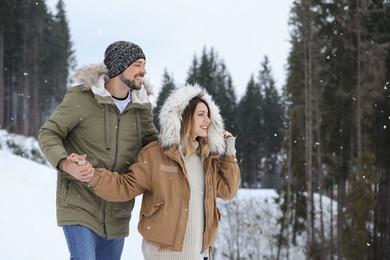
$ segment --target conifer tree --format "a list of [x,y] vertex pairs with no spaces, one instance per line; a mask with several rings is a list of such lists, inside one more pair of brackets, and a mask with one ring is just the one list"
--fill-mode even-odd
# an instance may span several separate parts
[[22,93],[20,89],[21,81],[20,79],[23,74],[21,67],[22,63],[22,59],[23,29],[23,22],[25,20],[22,14],[26,12],[26,6],[25,2],[20,2],[13,0],[7,0],[3,2],[5,8],[0,8],[2,14],[0,19],[3,37],[2,42],[2,62],[3,69],[1,73],[2,75],[2,93],[0,105],[2,108],[2,128],[8,129],[10,131],[15,132],[19,131],[17,124],[18,119],[16,116],[18,109],[14,101],[18,98],[18,93]]
[[[292,48],[288,58],[287,81],[284,91],[287,101],[287,116],[288,126],[285,142],[283,146],[286,153],[286,160],[282,172],[282,177],[287,181],[278,190],[279,198],[275,201],[280,204],[280,208],[283,213],[279,220],[281,231],[277,238],[278,256],[284,247],[287,247],[291,244],[295,244],[298,237],[304,230],[305,226],[306,212],[306,199],[304,186],[305,180],[305,171],[304,167],[305,161],[303,156],[305,147],[304,138],[304,98],[302,90],[303,80],[303,59],[302,61],[303,52],[302,45],[298,28],[293,29],[290,41]],[[294,23],[297,18],[297,12],[293,12],[291,19]]]
[[[58,15],[55,19],[48,10],[44,0],[38,0],[34,2],[26,1],[5,0],[1,3],[0,14],[0,100],[1,128],[29,136],[36,135],[45,118],[59,102],[66,90],[67,80],[70,63],[68,62],[72,56],[70,38],[62,0],[58,4]],[[58,82],[56,86],[54,78]]]
[[[293,17],[292,51],[289,58],[288,75],[286,90],[289,103],[289,112],[290,126],[286,142],[287,156],[285,172],[288,182],[281,192],[283,209],[288,215],[280,221],[285,225],[301,206],[294,205],[297,197],[293,197],[296,183],[303,183],[301,167],[312,157],[301,158],[306,148],[302,140],[309,138],[301,126],[305,119],[300,106],[308,101],[303,99],[304,71],[303,57],[306,57],[299,47],[305,46],[301,27],[308,10],[312,14],[311,27],[313,35],[312,39],[305,44],[312,44],[311,51],[311,86],[315,93],[312,97],[312,120],[307,121],[313,124],[313,146],[317,146],[316,153],[317,163],[310,167],[315,175],[313,180],[322,190],[331,192],[331,187],[337,186],[336,190],[338,206],[336,231],[330,230],[330,234],[335,234],[337,238],[322,236],[325,232],[321,231],[321,250],[329,248],[328,252],[331,258],[336,250],[339,258],[344,257],[352,247],[356,252],[357,244],[353,242],[353,234],[364,234],[372,242],[362,257],[369,259],[380,259],[390,252],[388,244],[381,241],[388,241],[389,228],[384,224],[388,218],[388,210],[381,211],[363,207],[359,209],[358,204],[351,201],[356,197],[357,192],[367,179],[362,182],[361,174],[371,163],[384,168],[372,170],[371,175],[387,176],[389,162],[372,163],[364,156],[376,151],[375,159],[384,158],[379,151],[384,151],[388,139],[383,128],[387,123],[382,113],[386,113],[388,106],[386,101],[382,102],[382,98],[389,96],[382,89],[386,84],[384,68],[389,68],[389,54],[387,44],[389,37],[389,31],[385,29],[389,3],[381,1],[331,1],[326,2],[313,0],[309,9],[304,12],[302,8],[303,1],[296,1],[292,9]],[[389,182],[383,178],[383,183],[373,178],[367,186],[367,190],[380,191],[382,198],[389,194]],[[368,211],[369,217],[365,229],[360,225],[347,222],[342,217],[344,212],[358,216]],[[285,227],[278,244],[293,240],[292,238],[285,240],[291,230]],[[373,145],[363,148],[364,139],[374,140]],[[387,203],[379,204],[380,209],[390,208]],[[378,119],[378,124],[372,127],[373,118]],[[313,245],[318,244],[317,238],[314,233]],[[376,223],[381,223],[381,231],[376,227]],[[309,211],[311,207],[306,207],[306,217]],[[325,181],[319,182],[323,175]],[[316,257],[311,254],[307,257]],[[358,152],[360,146],[362,153]]]
[[168,74],[167,70],[165,68],[162,81],[162,87],[157,99],[156,105],[153,109],[153,113],[154,123],[157,129],[159,130],[160,128],[158,117],[159,117],[160,110],[164,103],[167,98],[172,90],[175,89],[175,85],[172,76]]
[[237,144],[237,150],[244,182],[243,186],[254,188],[258,187],[267,188],[274,188],[280,185],[280,166],[278,163],[278,156],[281,152],[282,142],[284,134],[284,106],[276,89],[270,65],[266,55],[261,64],[261,68],[258,75],[257,82],[252,75],[247,87],[245,94],[239,102],[237,111],[238,130],[238,138],[243,137]]
[[242,139],[236,144],[237,148],[238,158],[240,162],[240,167],[242,179],[242,185],[247,188],[260,188],[260,181],[259,168],[262,156],[261,135],[263,128],[261,121],[261,106],[263,99],[259,84],[255,82],[253,75],[248,83],[245,95],[241,99],[238,105],[238,114],[243,116],[238,117],[238,138]]
[[9,83],[9,77],[7,71],[11,68],[7,67],[10,65],[8,61],[9,60],[8,49],[12,44],[9,41],[13,38],[9,37],[15,32],[12,30],[16,29],[12,26],[13,21],[12,18],[16,8],[15,0],[7,0],[2,2],[0,10],[0,126],[4,127],[4,126],[8,125],[10,100],[10,95],[9,90],[7,87]]
[[224,120],[226,130],[234,132],[234,129],[237,124],[236,121],[236,107],[237,109],[236,97],[231,77],[223,61],[219,61],[218,55],[212,48],[208,53],[205,47],[199,60],[195,55],[192,65],[189,70],[186,82],[193,84],[198,83],[207,90],[210,95],[212,95],[216,103],[220,108],[222,116]]
[[[390,3],[386,1],[363,1],[361,0],[357,2],[357,13],[356,26],[360,25],[360,34],[361,40],[360,45],[360,84],[362,113],[361,124],[361,135],[373,141],[368,152],[374,153],[377,181],[375,188],[375,194],[377,206],[375,210],[371,209],[373,224],[367,233],[371,241],[370,246],[367,251],[367,256],[373,259],[377,259],[384,258],[390,255],[390,225],[386,224],[390,221],[389,205],[388,201],[381,199],[390,196],[390,184],[388,176],[390,172],[389,161],[387,157],[389,150],[388,140],[390,136],[387,129],[388,119],[385,115],[389,110],[389,98],[388,87],[390,80],[390,64],[389,51],[390,33],[389,29],[390,23]],[[356,167],[357,171],[357,176],[362,169],[365,165]],[[357,156],[354,163],[361,162],[362,158]]]
[[369,249],[368,251],[369,246],[373,240],[370,226],[372,221],[372,211],[375,207],[377,202],[373,188],[377,180],[375,161],[375,156],[370,150],[371,143],[367,135],[365,135],[362,140],[362,154],[355,162],[357,166],[360,166],[358,171],[353,173],[348,176],[348,180],[351,187],[346,197],[347,204],[344,212],[343,213],[344,227],[343,231],[344,237],[349,239],[343,239],[344,256],[348,259],[362,259],[362,255],[370,259],[375,259]]
[[59,0],[56,6],[56,14],[52,17],[49,28],[47,28],[45,41],[46,45],[45,58],[42,65],[46,70],[45,81],[41,84],[43,93],[41,102],[42,102],[44,117],[49,115],[62,99],[67,89],[69,82],[69,71],[74,68],[76,64],[75,63],[74,53],[70,36],[70,33],[65,11],[65,5],[63,1]]
[[278,156],[281,151],[281,147],[284,136],[284,107],[280,96],[275,86],[275,82],[273,78],[271,68],[268,57],[266,55],[261,64],[261,69],[259,72],[259,83],[262,99],[260,103],[259,102],[261,117],[261,131],[258,132],[261,138],[261,143],[264,156],[263,155],[261,168],[263,173],[262,188],[273,188],[278,187],[280,182],[279,171]]

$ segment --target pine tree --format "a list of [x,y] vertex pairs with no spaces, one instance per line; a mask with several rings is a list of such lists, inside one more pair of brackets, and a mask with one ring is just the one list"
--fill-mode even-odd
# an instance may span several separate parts
[[264,60],[261,64],[261,69],[259,72],[259,83],[262,99],[260,104],[260,110],[261,114],[260,118],[261,122],[261,130],[259,134],[261,138],[261,144],[264,156],[262,159],[262,163],[261,168],[263,173],[262,188],[274,188],[279,186],[280,184],[278,156],[281,151],[282,142],[284,138],[284,125],[285,121],[284,116],[284,108],[281,97],[276,89],[268,57],[265,55]]
[[[353,234],[359,235],[364,233],[371,242],[364,255],[360,254],[360,258],[380,259],[389,255],[389,247],[386,243],[390,228],[385,224],[388,218],[389,203],[378,204],[384,214],[372,208],[360,208],[352,202],[361,186],[361,174],[371,163],[384,168],[372,170],[370,177],[383,176],[383,182],[378,184],[376,178],[370,179],[370,189],[381,194],[377,197],[386,197],[389,193],[389,182],[387,176],[389,162],[380,162],[378,158],[386,158],[381,153],[388,142],[383,126],[387,124],[386,113],[388,106],[383,98],[389,95],[382,89],[387,83],[385,68],[389,71],[389,53],[387,44],[389,37],[388,28],[388,3],[381,1],[353,1],[345,0],[326,2],[313,0],[309,2],[295,1],[293,9],[292,51],[289,58],[288,78],[285,92],[289,102],[289,114],[290,125],[286,142],[287,159],[284,173],[288,181],[280,193],[283,199],[281,206],[287,216],[279,221],[284,225],[279,244],[293,240],[290,236],[291,232],[286,225],[303,205],[294,205],[296,199],[293,192],[303,190],[294,184],[304,183],[302,166],[312,171],[314,187],[319,187],[330,195],[331,188],[336,186],[338,206],[336,232],[330,231],[331,237],[327,238],[321,229],[321,250],[325,250],[329,247],[329,255],[333,258],[335,244],[338,257],[341,258],[350,253],[351,248],[356,251],[357,245],[354,241]],[[357,217],[368,212],[369,217],[364,228],[356,221],[353,225],[342,218],[344,212],[353,212]],[[303,27],[305,19],[311,15],[310,30],[312,40],[304,41]],[[303,98],[302,88],[305,84],[305,72],[309,78],[305,86],[311,86],[310,94]],[[314,233],[310,252],[315,253],[319,242]],[[311,138],[301,123],[305,121],[313,126]],[[308,147],[315,147],[314,153],[303,160],[302,156]],[[375,151],[377,163],[370,162],[365,156]],[[306,219],[308,228],[311,207],[306,203]],[[303,114],[302,104],[308,104],[310,100],[312,108]],[[373,145],[363,148],[364,139],[373,140]],[[315,158],[313,165],[309,166],[305,163]],[[305,66],[303,57],[310,57]],[[303,144],[309,138],[315,142]],[[305,46],[308,53],[303,52],[301,46]],[[381,231],[376,227],[377,223],[381,223]],[[302,4],[311,4],[305,10]],[[373,118],[377,119],[377,124],[373,125]],[[306,118],[311,112],[312,120]],[[311,253],[307,257],[317,257]],[[333,239],[333,233],[338,237]]]
[[55,19],[48,11],[44,0],[38,0],[34,2],[19,0],[6,0],[1,3],[0,34],[0,101],[1,128],[6,128],[10,131],[30,136],[35,135],[47,116],[62,98],[66,90],[68,73],[72,56],[70,38],[62,0],[58,4],[58,15]]
[[158,117],[159,117],[160,110],[171,91],[176,88],[172,76],[168,74],[167,70],[165,69],[164,71],[162,83],[162,87],[157,99],[156,105],[153,109],[153,113],[154,123],[157,129],[159,130],[160,128]]
[[195,55],[192,65],[189,70],[186,82],[193,84],[197,83],[204,87],[214,99],[216,103],[220,108],[222,117],[224,118],[225,128],[235,134],[234,130],[237,124],[236,119],[236,111],[237,106],[236,101],[236,97],[231,77],[223,61],[219,61],[218,55],[212,48],[208,53],[205,47],[199,60]]
[[349,238],[348,240],[343,240],[344,256],[348,259],[363,259],[366,257],[369,259],[374,259],[369,250],[372,239],[371,225],[372,221],[372,212],[377,203],[373,187],[377,181],[376,177],[375,156],[370,150],[371,143],[367,135],[365,135],[362,140],[362,152],[361,157],[357,158],[355,162],[359,169],[357,172],[353,172],[348,176],[348,180],[351,187],[347,195],[346,194],[347,204],[345,210],[343,213],[343,221],[345,226],[343,230],[344,237]]
[[2,2],[0,6],[0,125],[2,129],[4,126],[8,125],[8,121],[9,115],[8,115],[10,100],[9,91],[6,86],[7,86],[9,81],[7,75],[7,70],[9,70],[8,64],[8,59],[7,50],[9,46],[9,42],[11,38],[10,35],[12,35],[14,27],[12,25],[12,14],[14,13],[16,5],[15,1],[7,0]]
[[41,86],[41,90],[43,94],[41,97],[41,101],[43,113],[43,118],[47,117],[59,103],[62,99],[67,89],[69,81],[69,71],[74,68],[75,62],[74,53],[70,37],[70,33],[66,15],[64,1],[59,0],[56,6],[56,13],[52,18],[50,22],[50,26],[47,28],[45,42],[46,49],[42,63],[42,65],[45,69],[45,77]]
[[[371,97],[368,103],[363,107],[362,130],[363,136],[369,134],[372,141],[371,151],[375,154],[376,164],[377,185],[375,187],[375,197],[378,198],[377,207],[372,211],[373,221],[370,232],[373,238],[369,248],[371,249],[367,254],[373,259],[388,258],[390,255],[390,225],[388,225],[390,219],[389,202],[380,198],[387,198],[390,194],[390,184],[389,179],[390,167],[387,155],[389,151],[389,138],[388,127],[389,95],[388,87],[390,80],[390,57],[389,53],[390,47],[388,43],[390,42],[390,3],[385,1],[360,1],[360,10],[361,18],[359,19],[362,27],[361,31],[362,41],[361,45],[363,48],[361,52],[362,90],[370,93],[367,94],[363,92],[363,101],[369,97]],[[375,98],[372,94],[376,94]],[[355,161],[359,161],[358,157]]]
[[18,108],[16,105],[17,93],[21,93],[19,88],[20,82],[20,75],[24,75],[21,71],[23,35],[23,13],[26,13],[25,3],[14,0],[7,0],[2,2],[0,19],[1,23],[0,27],[2,31],[2,58],[1,62],[3,67],[1,74],[2,74],[2,92],[0,106],[2,106],[2,118],[1,127],[13,132],[18,131],[16,114]]
[[243,187],[252,188],[260,188],[260,182],[259,167],[263,153],[261,151],[261,134],[262,130],[261,117],[261,109],[260,104],[262,104],[263,98],[259,84],[255,83],[253,75],[248,83],[245,95],[243,96],[238,105],[238,114],[243,116],[238,117],[239,134],[237,138],[242,140],[236,143],[238,156],[240,162],[240,166],[242,182]]
[[[295,244],[298,236],[304,231],[306,215],[306,200],[304,184],[305,182],[305,160],[303,156],[305,152],[304,133],[304,98],[302,88],[304,75],[302,58],[303,54],[302,44],[300,37],[299,28],[295,28],[292,33],[291,40],[292,49],[288,57],[287,82],[284,91],[287,103],[288,127],[284,147],[286,154],[285,166],[282,171],[282,176],[287,180],[278,190],[279,198],[275,201],[280,204],[280,208],[283,213],[281,217],[278,221],[282,230],[277,238],[278,254],[279,256],[283,247],[287,247],[291,244]],[[297,18],[297,12],[293,12],[291,19],[294,23]],[[297,2],[294,8],[297,9]]]

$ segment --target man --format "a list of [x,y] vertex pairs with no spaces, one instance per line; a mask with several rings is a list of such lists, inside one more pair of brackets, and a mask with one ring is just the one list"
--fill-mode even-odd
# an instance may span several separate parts
[[[88,173],[94,167],[100,167],[126,174],[127,167],[135,161],[137,153],[144,145],[157,138],[157,131],[153,123],[152,106],[149,100],[152,88],[143,82],[143,78],[147,72],[145,68],[145,56],[141,48],[134,43],[123,41],[117,41],[108,46],[105,52],[104,63],[84,66],[76,72],[75,80],[80,84],[69,89],[62,102],[41,128],[38,134],[38,141],[41,149],[47,159],[57,170],[57,225],[62,226],[66,238],[71,259],[120,259],[123,249],[124,239],[129,233],[129,223],[135,200],[121,203],[115,203],[107,202],[96,195],[90,186],[77,180],[75,177]],[[71,153],[86,154],[87,165],[79,165],[66,159]]]

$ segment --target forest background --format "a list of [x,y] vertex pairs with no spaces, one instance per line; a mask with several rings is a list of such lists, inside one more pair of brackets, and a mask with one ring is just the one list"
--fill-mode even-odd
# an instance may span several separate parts
[[[245,94],[238,100],[229,70],[215,48],[205,46],[200,56],[194,55],[186,80],[189,83],[198,83],[206,88],[220,107],[227,129],[237,135],[237,151],[242,174],[242,187],[256,189],[277,189],[279,196],[277,200],[283,213],[279,220],[281,230],[274,243],[280,248],[295,243],[297,236],[305,234],[307,259],[390,259],[390,180],[390,162],[387,158],[390,148],[390,138],[388,126],[390,118],[390,1],[346,0],[321,1],[313,0],[295,0],[291,8],[290,17],[290,49],[286,70],[286,81],[281,91],[277,90],[272,73],[272,65],[265,55],[256,74],[248,79]],[[36,136],[38,129],[61,101],[71,82],[70,73],[76,65],[65,8],[62,0],[58,1],[55,14],[49,11],[44,1],[6,0],[1,2],[0,15],[0,129],[27,136]],[[314,207],[322,204],[314,205],[313,198],[314,193],[333,199],[338,205],[337,211],[332,213],[338,225],[324,225],[321,212],[314,214]],[[173,77],[165,70],[154,110],[155,117],[170,90],[177,87]],[[323,230],[329,226],[330,232]]]

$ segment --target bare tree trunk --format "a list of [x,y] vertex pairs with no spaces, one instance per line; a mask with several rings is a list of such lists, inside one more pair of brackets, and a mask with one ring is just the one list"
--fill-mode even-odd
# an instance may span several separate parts
[[[318,118],[319,112],[319,97],[317,96],[316,101],[317,99],[316,106],[316,112],[317,110],[316,117],[315,125],[316,131],[316,136],[318,144],[316,145],[317,151],[316,149],[317,162],[318,172],[318,176],[319,198],[320,228],[320,232],[321,244],[325,246],[325,237],[323,213],[323,203],[322,199],[324,195],[323,188],[324,184],[323,183],[322,159],[322,153],[320,139],[321,141],[321,136],[320,119]],[[317,95],[322,92],[318,91],[317,90]]]
[[342,222],[342,214],[341,214],[343,211],[342,201],[345,194],[345,181],[342,179],[340,179],[338,187],[338,206],[337,225],[337,243],[338,259],[343,259],[343,255],[342,238],[343,223]]
[[306,252],[306,258],[310,259],[312,255],[312,251],[311,249],[314,241],[313,222],[312,214],[313,212],[313,195],[312,182],[313,184],[312,175],[312,102],[311,104],[312,96],[312,51],[311,53],[312,35],[310,14],[311,12],[310,8],[311,4],[311,1],[307,1],[304,6],[305,10],[306,17],[304,26],[304,30],[303,39],[304,43],[305,85],[305,150],[306,172],[306,187],[307,191],[306,208],[306,229],[307,233]]
[[361,138],[362,132],[361,127],[362,107],[361,84],[361,77],[362,79],[361,70],[361,36],[360,13],[360,0],[356,0],[356,16],[357,46],[357,72],[356,95],[356,125],[357,137],[356,135],[357,141],[357,157],[360,158],[361,156],[362,150],[361,145],[362,147],[362,142]]
[[334,192],[333,188],[334,182],[334,177],[332,177],[332,182],[331,195],[330,212],[330,260],[333,260],[334,251],[333,248],[334,242],[333,244],[334,238],[333,240],[334,234],[333,222],[334,218],[333,207],[333,203],[335,198],[334,197]]
[[4,111],[5,105],[6,105],[4,101],[5,100],[4,81],[5,83],[3,71],[4,71],[4,41],[3,30],[1,27],[0,32],[0,129],[3,129],[5,126],[5,115]]
[[40,123],[40,111],[38,99],[39,99],[38,95],[39,91],[39,77],[38,73],[39,69],[39,41],[38,37],[35,37],[33,42],[32,51],[33,66],[32,71],[32,76],[30,81],[31,89],[30,91],[29,106],[33,120],[29,120],[27,127],[27,132],[28,136],[37,136]]
[[286,231],[286,240],[285,240],[287,244],[286,247],[286,259],[289,259],[289,225],[291,219],[290,214],[291,216],[291,211],[290,207],[291,203],[291,182],[293,178],[292,175],[292,130],[291,127],[288,131],[289,136],[288,137],[288,148],[287,175],[287,184],[286,205],[286,210],[283,215],[284,219],[283,220],[281,229],[280,233],[280,237],[278,246],[277,257],[276,259],[279,260],[282,248],[282,240],[284,235],[284,231]]
[[20,115],[18,123],[19,127],[19,133],[26,136],[28,132],[28,128],[30,117],[29,102],[30,104],[30,89],[31,91],[30,79],[32,76],[30,64],[31,55],[30,50],[27,45],[28,45],[27,35],[27,31],[26,29],[25,38],[23,53],[23,66],[24,68],[23,73],[23,77],[21,89],[22,90],[19,96],[21,105],[18,112]]
[[289,140],[289,154],[288,159],[289,157],[288,164],[288,178],[287,183],[288,181],[287,194],[287,198],[286,217],[287,223],[285,223],[286,228],[287,227],[286,231],[286,235],[287,239],[286,238],[287,243],[286,250],[287,251],[286,256],[288,260],[289,258],[289,236],[290,234],[289,221],[291,218],[291,210],[290,205],[292,205],[291,202],[291,198],[292,196],[291,191],[291,187],[293,178],[292,163],[292,129],[290,129],[289,132],[290,133]]
[[[338,258],[336,259],[343,259],[343,255],[344,251],[342,243],[343,239],[343,221],[342,217],[345,205],[346,185],[346,179],[342,177],[341,176],[338,180],[337,199],[338,204],[337,205],[337,254]],[[345,161],[341,161],[341,171],[344,172],[348,172],[348,168]],[[343,154],[343,151],[340,151],[340,158],[344,158]]]

